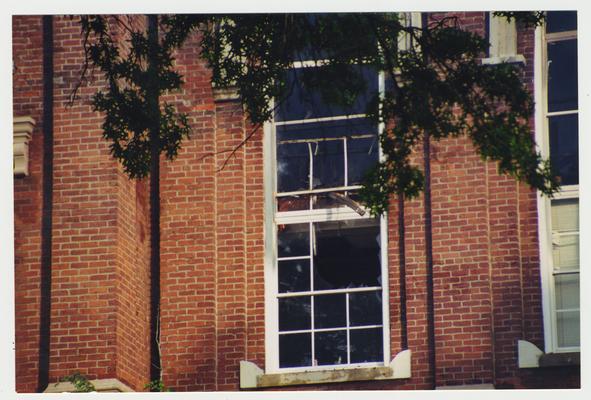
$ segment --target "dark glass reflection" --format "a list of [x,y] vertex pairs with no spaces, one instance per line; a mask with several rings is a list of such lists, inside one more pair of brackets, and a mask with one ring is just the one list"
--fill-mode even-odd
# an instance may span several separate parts
[[279,143],[277,147],[277,189],[279,193],[301,190],[305,190],[309,189],[309,168],[310,151],[308,143]]
[[546,32],[550,33],[557,32],[568,31],[577,29],[577,11],[547,11],[546,26]]
[[376,362],[383,361],[383,349],[382,328],[374,328],[370,329],[356,329],[350,331],[350,339],[351,351],[350,355],[351,359],[351,363]]
[[310,291],[310,261],[306,259],[299,260],[279,261],[278,264],[278,287],[280,293],[291,292]]
[[313,180],[312,185],[314,189],[344,186],[345,183],[344,178],[345,167],[344,166],[344,144],[343,140],[333,140],[329,141],[323,141],[312,144],[313,150]]
[[311,300],[309,296],[303,296],[299,297],[295,297],[279,298],[279,331],[285,331],[311,329]]
[[277,197],[277,212],[289,211],[306,210],[310,208],[310,199],[309,195],[297,195],[293,196]]
[[548,69],[549,73],[548,84],[548,111],[551,112],[577,109],[578,105],[577,96],[578,96],[577,73],[577,40],[568,40],[548,43]]
[[[376,71],[367,66],[360,66],[350,65],[341,67],[351,70],[362,80],[356,83],[364,82],[365,90],[348,106],[332,104],[326,99],[318,88],[320,82],[328,80],[327,69],[322,67],[291,69],[286,74],[286,96],[281,102],[275,117],[277,121],[309,119],[339,115],[346,115],[366,113],[370,102],[378,93],[378,75]],[[336,89],[344,86],[344,82],[333,82],[333,88]]]
[[382,295],[381,291],[373,291],[369,292],[349,293],[349,310],[350,314],[349,318],[351,326],[374,325],[382,325]]
[[333,331],[329,332],[315,332],[315,358],[318,365],[330,365],[347,364],[347,346],[346,331]]
[[305,256],[309,255],[310,250],[309,245],[309,224],[303,223],[299,224],[278,225],[277,230],[278,254],[279,257],[286,257]]
[[379,224],[378,220],[351,220],[347,221],[314,223],[315,234],[314,275],[314,290],[320,290],[359,287],[380,286],[380,267]]
[[333,295],[314,296],[314,326],[318,329],[327,328],[346,327],[346,294],[335,294]]
[[361,184],[365,175],[371,168],[375,166],[378,161],[378,151],[379,145],[377,137],[355,139],[350,137],[347,141],[348,171],[348,185],[356,185]]
[[561,185],[567,185],[578,184],[579,180],[578,171],[578,114],[549,117],[550,147],[550,156],[551,162],[555,170],[561,178]]
[[337,192],[321,193],[314,195],[313,200],[313,209],[323,209],[336,208],[343,207],[343,203],[338,200],[338,195],[344,196],[344,192],[343,191]]
[[311,333],[300,333],[298,334],[288,334],[279,336],[279,363],[281,368],[295,367],[308,366],[312,365],[311,358]]

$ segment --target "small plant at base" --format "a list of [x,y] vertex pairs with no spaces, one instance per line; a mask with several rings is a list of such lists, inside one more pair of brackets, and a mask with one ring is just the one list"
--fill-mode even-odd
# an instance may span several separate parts
[[151,381],[144,386],[145,389],[148,389],[153,392],[170,392],[172,391],[169,387],[165,386],[165,385],[161,379],[159,379]]
[[60,379],[60,382],[69,382],[73,384],[75,388],[75,392],[92,392],[96,390],[93,384],[89,381],[87,377],[83,375],[79,372],[76,372],[72,374],[64,377]]

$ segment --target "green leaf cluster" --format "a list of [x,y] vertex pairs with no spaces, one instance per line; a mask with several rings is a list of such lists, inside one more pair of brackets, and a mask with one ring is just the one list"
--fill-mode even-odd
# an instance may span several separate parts
[[[147,128],[152,117],[146,111],[145,88],[157,83],[159,92],[179,89],[183,78],[174,71],[172,51],[182,45],[190,33],[198,30],[202,54],[212,70],[212,83],[218,87],[233,87],[237,89],[247,115],[255,125],[273,119],[274,109],[294,90],[286,82],[286,72],[295,62],[310,60],[315,68],[303,68],[298,76],[304,86],[319,91],[326,102],[346,107],[352,104],[365,90],[366,83],[356,66],[363,65],[385,73],[387,85],[383,95],[375,94],[367,111],[371,118],[385,126],[380,139],[385,158],[367,175],[360,195],[374,215],[386,212],[391,194],[399,194],[411,199],[419,194],[424,184],[424,172],[411,156],[421,147],[425,134],[436,140],[464,135],[470,139],[483,159],[497,163],[499,172],[512,176],[549,196],[558,189],[559,183],[549,163],[536,150],[529,121],[534,104],[523,82],[519,66],[509,64],[482,65],[480,59],[486,52],[488,44],[482,37],[461,29],[456,18],[441,18],[420,29],[407,25],[398,13],[340,13],[334,14],[280,14],[174,15],[160,17],[163,30],[158,48],[151,49],[143,33],[132,34],[128,56],[120,56],[116,43],[110,38],[104,17],[82,17],[82,27],[87,37],[92,31],[93,42],[87,46],[90,61],[101,68],[109,84],[107,91],[97,93],[94,100],[95,109],[105,112],[104,135],[112,142],[111,150],[132,176],[145,176],[149,159]],[[189,132],[186,116],[177,113],[172,105],[164,104],[161,108],[161,150],[171,159],[175,156],[182,140]],[[538,25],[543,19],[543,13],[500,13],[506,17]],[[153,82],[144,67],[149,54],[156,54],[157,82]],[[401,46],[401,38],[411,45]]]
[[160,379],[156,379],[158,380],[153,380],[147,383],[144,387],[144,389],[146,389],[152,392],[171,392],[172,390],[164,384],[164,382]]
[[[104,138],[110,142],[110,150],[114,157],[121,161],[125,171],[132,178],[141,178],[149,174],[150,152],[149,129],[154,126],[159,126],[160,150],[169,159],[173,159],[177,153],[183,138],[188,137],[190,130],[186,114],[177,112],[174,106],[164,101],[157,105],[159,112],[155,114],[150,106],[152,93],[162,94],[180,89],[183,82],[182,77],[173,67],[173,51],[183,38],[174,29],[171,36],[156,45],[149,42],[146,32],[131,29],[123,22],[108,17],[95,15],[96,16],[82,16],[80,21],[84,38],[84,45],[87,61],[102,72],[106,82],[105,89],[98,91],[93,97],[92,103],[95,111],[103,112],[105,116],[102,126]],[[127,34],[127,38],[123,43],[112,34],[117,29],[112,26],[118,24],[119,34]]]
[[89,379],[78,371],[70,375],[64,377],[60,379],[60,382],[69,382],[73,384],[76,392],[91,392],[96,391],[94,385],[88,380]]

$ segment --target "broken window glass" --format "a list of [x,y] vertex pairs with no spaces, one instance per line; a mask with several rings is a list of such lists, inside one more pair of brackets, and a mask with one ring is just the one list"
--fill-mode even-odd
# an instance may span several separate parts
[[314,290],[321,290],[345,288],[380,286],[381,269],[380,264],[380,244],[379,221],[375,219],[364,219],[333,222],[314,223],[315,234],[314,253]]
[[377,135],[372,137],[348,138],[347,143],[348,175],[348,185],[360,185],[362,182],[365,176],[378,162],[378,158],[379,154],[378,149],[379,148]]
[[[380,220],[369,217],[359,202],[357,191],[365,175],[379,160],[378,123],[368,117],[352,116],[366,113],[368,104],[377,96],[378,74],[364,66],[349,66],[358,71],[367,89],[363,95],[357,97],[347,106],[332,104],[325,99],[353,87],[344,82],[335,82],[322,92],[308,89],[306,82],[324,79],[329,67],[305,67],[287,71],[288,94],[275,113],[276,208],[277,256],[275,267],[280,368],[323,366],[384,361],[383,340]],[[351,209],[357,213],[351,216]]]
[[279,225],[277,229],[278,255],[280,257],[287,257],[304,256],[309,255],[310,251],[309,246],[309,223],[304,223],[302,224],[293,224]]
[[282,293],[291,292],[310,291],[310,259],[298,259],[296,260],[282,260],[278,262],[278,270],[279,292]]
[[288,192],[309,189],[310,150],[308,143],[295,143],[290,142],[286,143],[279,143],[277,147],[277,182],[278,192]]
[[[359,185],[365,175],[378,161],[378,150],[377,127],[366,118],[355,118],[357,119],[277,126],[277,168],[278,192],[282,193],[303,190],[323,189],[355,185]],[[313,179],[310,183],[310,174]]]
[[339,187],[345,186],[345,179],[344,174],[345,170],[344,159],[344,140],[331,140],[329,141],[323,141],[314,143],[313,150],[313,180],[312,189],[322,188]]

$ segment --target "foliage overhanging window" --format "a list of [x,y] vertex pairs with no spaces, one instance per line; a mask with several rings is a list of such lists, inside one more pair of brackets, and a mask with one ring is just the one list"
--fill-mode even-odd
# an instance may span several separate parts
[[299,62],[287,72],[286,83],[290,93],[276,110],[273,125],[275,158],[274,221],[273,309],[275,313],[271,336],[273,341],[270,369],[301,370],[326,367],[383,365],[389,356],[387,332],[387,302],[385,298],[385,227],[383,218],[372,218],[357,202],[356,192],[365,173],[379,161],[378,125],[365,114],[370,100],[377,95],[380,75],[366,66],[354,66],[366,82],[365,94],[357,97],[349,107],[333,106],[316,90],[309,90],[300,78],[304,74],[321,76],[323,67],[312,63]]
[[547,298],[550,313],[547,317],[551,333],[547,351],[567,351],[578,350],[580,343],[579,273],[580,267],[579,248],[578,130],[577,36],[576,12],[548,12],[545,32],[544,49],[546,102],[545,106],[546,130],[545,145],[548,150],[552,164],[560,177],[562,186],[561,191],[552,199],[546,201],[546,223],[548,227],[547,238],[552,254],[546,262]]

